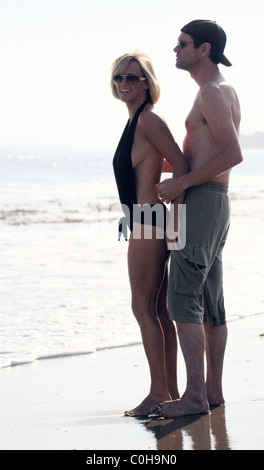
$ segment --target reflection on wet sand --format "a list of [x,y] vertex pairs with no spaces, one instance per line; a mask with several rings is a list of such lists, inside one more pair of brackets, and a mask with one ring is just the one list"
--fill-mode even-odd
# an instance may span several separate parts
[[211,414],[202,416],[188,416],[175,419],[162,420],[152,421],[145,424],[146,428],[154,434],[157,440],[157,450],[231,450],[226,427],[225,410],[224,405],[211,410]]

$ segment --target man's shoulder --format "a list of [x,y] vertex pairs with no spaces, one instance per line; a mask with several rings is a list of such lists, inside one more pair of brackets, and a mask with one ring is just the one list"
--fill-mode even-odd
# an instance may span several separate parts
[[235,92],[234,87],[229,83],[223,80],[224,81],[208,81],[205,85],[201,87],[199,94],[200,98],[208,100],[214,98],[219,98],[219,99],[223,98],[227,95],[234,94]]
[[214,81],[206,83],[200,90],[199,95],[199,103],[202,110],[204,107],[209,108],[220,109],[220,107],[225,106],[230,107],[236,98],[235,92],[232,86],[225,82],[212,82]]
[[213,94],[217,94],[221,93],[222,87],[222,82],[212,81],[208,81],[200,88],[200,92],[199,94],[201,98],[208,97],[206,96],[210,96]]

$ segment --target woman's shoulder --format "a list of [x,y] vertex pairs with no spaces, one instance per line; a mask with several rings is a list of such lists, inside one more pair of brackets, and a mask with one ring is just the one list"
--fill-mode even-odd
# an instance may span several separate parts
[[161,124],[166,125],[164,118],[160,115],[154,107],[154,106],[149,103],[149,104],[146,105],[144,109],[141,113],[138,120],[139,125],[144,126],[142,127],[148,126],[146,127],[152,126],[150,127],[160,126]]

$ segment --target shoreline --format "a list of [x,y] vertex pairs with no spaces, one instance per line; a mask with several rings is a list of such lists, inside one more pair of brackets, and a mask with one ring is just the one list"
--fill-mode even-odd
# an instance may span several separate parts
[[[264,372],[263,325],[264,313],[228,323],[229,337],[225,361],[224,376],[225,405],[214,409],[210,415],[200,417],[194,416],[162,421],[123,417],[124,410],[134,406],[147,395],[149,387],[149,375],[143,347],[139,345],[99,351],[95,354],[72,356],[59,359],[37,361],[20,367],[11,367],[0,370],[0,381],[2,399],[0,405],[0,449],[8,450],[159,450],[262,450],[264,446],[263,438],[264,422]],[[179,356],[178,367],[179,383],[181,394],[185,386],[185,373],[182,358]]]
[[[19,361],[14,360],[10,364],[4,365],[0,367],[0,376],[2,370],[24,366],[26,366],[42,361],[51,360],[72,358],[80,356],[87,356],[93,354],[103,351],[110,351],[113,349],[118,349],[129,348],[135,346],[141,346],[143,342],[139,341],[133,341],[133,342],[125,344],[114,345],[98,347],[97,348],[85,351],[69,352],[63,352],[59,353],[49,354],[42,355],[32,359]],[[247,319],[256,317],[264,315],[264,311],[247,316],[239,315],[231,315],[227,320],[227,326],[234,322],[242,321]],[[263,327],[263,336],[264,334],[264,325]]]
[[[1,259],[3,268],[3,281],[1,285],[1,295],[3,307],[2,326],[2,340],[0,358],[0,369],[23,362],[29,363],[41,356],[95,351],[97,346],[119,345],[140,340],[140,333],[131,311],[129,299],[131,294],[129,284],[126,259],[127,253],[127,244],[123,240],[120,245],[117,240],[116,223],[111,222],[111,226],[105,223],[83,224],[77,229],[76,224],[45,224],[31,223],[23,225],[24,210],[29,209],[33,217],[36,208],[45,215],[46,209],[54,211],[77,209],[82,214],[83,209],[75,206],[76,198],[72,201],[73,207],[58,197],[51,206],[39,207],[29,190],[28,199],[34,201],[29,207],[23,203],[14,206],[16,215],[22,210],[21,226],[2,223]],[[223,255],[224,267],[224,289],[227,320],[237,320],[242,313],[263,312],[262,262],[264,251],[262,236],[264,228],[263,211],[263,193],[259,192],[256,199],[256,180],[249,181],[250,177],[244,177],[239,190],[240,197],[231,201],[232,216],[230,230]],[[116,311],[121,318],[120,331],[116,331]],[[251,195],[244,199],[244,191],[248,187]],[[9,296],[15,286],[16,294],[13,299]],[[247,257],[241,256],[246,247]],[[105,295],[99,304],[103,290]],[[12,214],[12,204],[9,208]]]
[[10,364],[0,367],[0,372],[5,369],[29,365],[39,361],[57,359],[64,359],[81,356],[87,356],[91,354],[95,354],[102,351],[106,351],[114,349],[119,349],[141,345],[141,342],[132,342],[127,344],[121,345],[115,345],[95,348],[94,350],[81,351],[73,352],[65,352],[50,354],[43,355],[30,360],[22,360],[21,362],[17,361],[12,361]]

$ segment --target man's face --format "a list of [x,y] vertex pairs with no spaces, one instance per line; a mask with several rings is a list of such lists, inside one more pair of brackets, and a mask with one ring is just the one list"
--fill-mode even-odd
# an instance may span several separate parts
[[173,49],[176,54],[176,67],[180,69],[189,71],[192,70],[193,66],[196,65],[199,59],[198,49],[195,49],[194,46],[193,38],[185,33],[181,33],[178,39],[177,46]]

